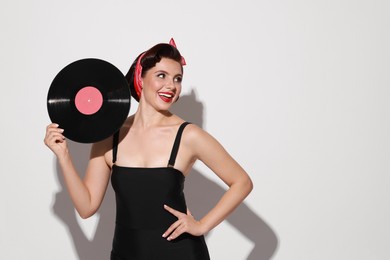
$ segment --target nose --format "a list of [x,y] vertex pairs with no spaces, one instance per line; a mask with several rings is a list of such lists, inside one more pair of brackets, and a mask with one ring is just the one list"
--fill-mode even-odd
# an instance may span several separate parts
[[169,89],[174,90],[176,88],[174,79],[168,79],[166,83],[165,82],[165,86]]

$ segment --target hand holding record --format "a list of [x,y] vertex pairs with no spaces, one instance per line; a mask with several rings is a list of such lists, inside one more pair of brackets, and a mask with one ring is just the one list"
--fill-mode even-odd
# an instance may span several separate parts
[[65,156],[68,152],[68,149],[64,134],[63,133],[63,129],[59,128],[59,125],[55,123],[52,123],[46,127],[46,134],[44,139],[44,143],[52,150],[57,157],[58,158],[64,158],[64,154]]
[[100,141],[112,135],[122,126],[128,115],[130,108],[130,90],[127,82],[123,74],[113,65],[105,61],[98,59],[89,58],[76,61],[63,68],[55,77],[49,89],[47,100],[47,105],[49,116],[52,122],[58,124],[60,128],[64,129],[63,135],[71,140],[82,143],[91,143]]

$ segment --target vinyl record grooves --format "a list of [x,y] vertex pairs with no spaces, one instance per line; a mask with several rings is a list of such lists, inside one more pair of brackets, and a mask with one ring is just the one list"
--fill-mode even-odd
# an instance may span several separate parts
[[64,136],[76,142],[85,143],[93,143],[104,139],[112,135],[122,126],[128,115],[130,108],[130,90],[127,82],[123,74],[114,65],[99,59],[89,58],[76,61],[68,65],[57,74],[50,86],[47,98],[47,107],[50,119],[54,123],[59,124],[59,127],[64,129]]

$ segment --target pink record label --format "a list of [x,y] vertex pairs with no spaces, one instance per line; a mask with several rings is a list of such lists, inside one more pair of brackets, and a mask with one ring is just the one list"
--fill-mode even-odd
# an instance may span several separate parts
[[79,112],[86,115],[91,115],[97,112],[101,107],[103,103],[103,97],[100,91],[96,88],[92,86],[86,86],[78,91],[75,98],[75,105]]

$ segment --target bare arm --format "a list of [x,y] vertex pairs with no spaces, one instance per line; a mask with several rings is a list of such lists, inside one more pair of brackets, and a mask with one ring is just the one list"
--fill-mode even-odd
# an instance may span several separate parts
[[62,133],[64,131],[55,124],[50,124],[47,128],[44,142],[56,155],[63,174],[66,186],[75,207],[79,214],[83,218],[87,218],[93,215],[98,209],[102,201],[109,181],[110,173],[110,168],[107,164],[104,157],[108,142],[104,141],[99,143],[93,144],[91,152],[91,156],[84,179],[82,179],[75,169],[66,141]]
[[166,209],[179,218],[163,235],[170,240],[175,238],[185,232],[195,235],[201,235],[206,233],[223,221],[247,196],[254,187],[250,178],[243,168],[235,161],[215,138],[196,126],[191,126],[191,130],[187,132],[187,137],[195,158],[200,160],[206,165],[223,181],[227,184],[229,188],[224,194],[218,202],[203,218],[198,221],[194,220],[190,214],[184,214],[166,206]]

